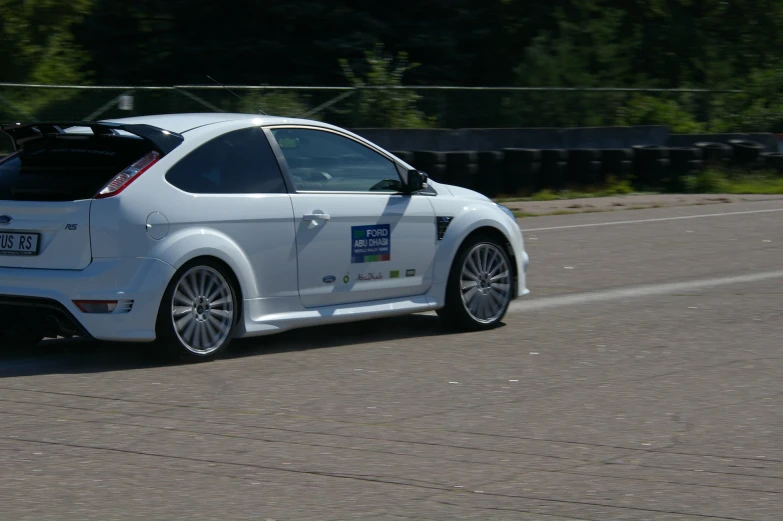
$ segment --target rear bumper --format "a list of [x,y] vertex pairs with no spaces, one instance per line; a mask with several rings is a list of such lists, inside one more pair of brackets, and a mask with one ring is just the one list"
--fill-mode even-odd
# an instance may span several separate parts
[[[0,268],[0,304],[7,305],[19,304],[21,313],[28,312],[38,314],[50,309],[73,321],[78,333],[100,340],[121,341],[151,341],[155,339],[155,325],[159,307],[164,291],[175,271],[173,267],[157,259],[143,258],[113,258],[109,259],[95,259],[86,269],[79,271],[7,268]],[[124,313],[98,314],[84,313],[73,304],[73,300],[133,300],[131,311]]]

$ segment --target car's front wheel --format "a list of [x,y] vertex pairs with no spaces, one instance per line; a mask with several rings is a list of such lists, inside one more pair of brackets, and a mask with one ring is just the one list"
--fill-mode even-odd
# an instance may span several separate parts
[[173,277],[163,297],[157,320],[158,344],[169,354],[189,361],[205,361],[214,359],[225,350],[231,341],[237,319],[237,293],[225,269],[221,264],[210,259],[202,259],[186,264]]
[[438,311],[440,318],[451,328],[467,330],[480,330],[494,328],[505,315],[512,297],[513,276],[510,259],[504,248],[490,237],[474,237],[462,245],[453,263],[447,285],[445,306]]

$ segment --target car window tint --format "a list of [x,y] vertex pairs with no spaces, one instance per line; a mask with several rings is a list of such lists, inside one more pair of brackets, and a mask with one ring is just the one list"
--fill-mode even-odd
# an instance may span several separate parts
[[260,128],[250,128],[230,132],[209,141],[190,153],[171,168],[166,175],[168,182],[186,192],[201,194],[235,194],[284,193],[286,190],[281,171],[267,138]]
[[118,174],[150,151],[150,145],[142,139],[112,136],[74,135],[63,134],[28,141],[20,152],[0,160],[0,201],[70,201],[90,199]]
[[294,186],[297,191],[320,191],[399,192],[402,188],[399,174],[393,162],[367,147],[353,140],[331,132],[309,129],[274,129],[272,132],[287,162]]

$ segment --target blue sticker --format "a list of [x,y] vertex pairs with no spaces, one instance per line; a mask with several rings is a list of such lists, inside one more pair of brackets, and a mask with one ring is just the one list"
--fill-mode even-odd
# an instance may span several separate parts
[[388,261],[391,259],[390,252],[391,239],[390,224],[378,225],[352,226],[351,229],[351,263],[360,263]]
[[336,278],[333,276],[326,276],[322,279],[324,283],[329,284],[335,282]]

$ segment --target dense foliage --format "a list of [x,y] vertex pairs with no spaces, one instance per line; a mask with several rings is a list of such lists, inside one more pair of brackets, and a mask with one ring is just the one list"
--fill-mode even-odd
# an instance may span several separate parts
[[[666,123],[684,131],[717,130],[783,130],[780,96],[782,74],[778,64],[783,56],[783,0],[552,0],[545,2],[514,0],[425,0],[393,3],[339,0],[328,2],[309,0],[207,2],[195,0],[137,0],[131,3],[106,0],[0,0],[0,69],[4,82],[86,83],[136,85],[204,84],[208,74],[228,84],[317,85],[406,85],[695,88],[744,90],[742,94],[707,95],[559,93],[422,94],[409,91],[369,91],[330,112],[336,118],[349,109],[354,122],[364,125],[426,126],[435,124],[455,126],[490,119],[498,125],[585,125]],[[287,107],[313,106],[296,93],[266,99]]]

